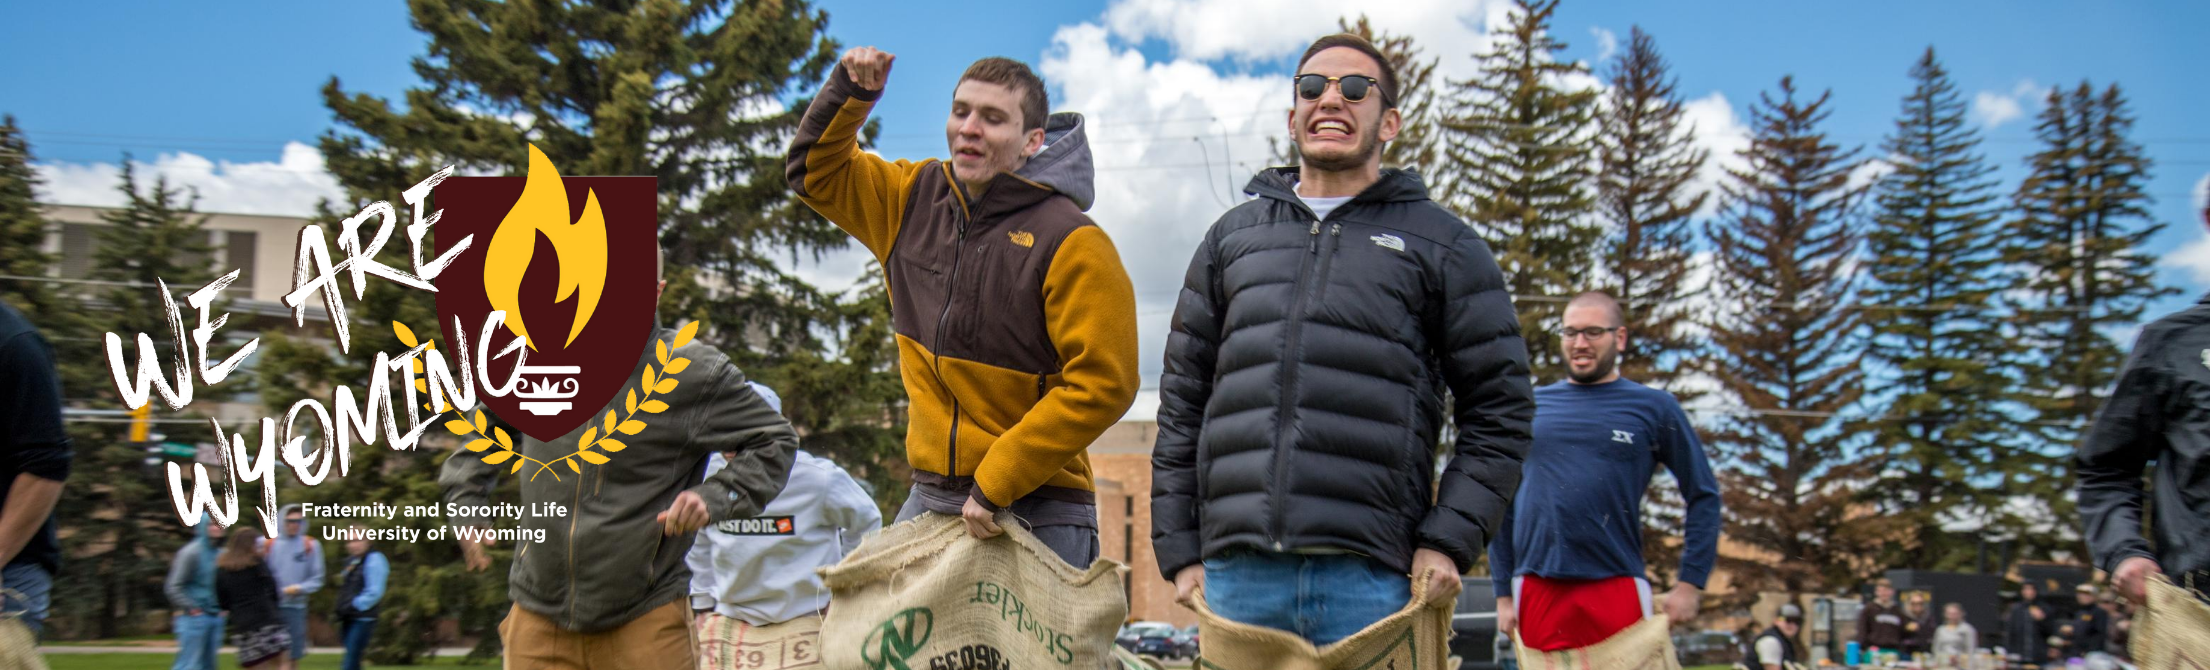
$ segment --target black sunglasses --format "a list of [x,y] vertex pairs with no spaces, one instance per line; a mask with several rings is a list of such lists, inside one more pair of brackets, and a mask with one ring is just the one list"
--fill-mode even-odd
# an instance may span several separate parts
[[1353,103],[1362,101],[1373,91],[1379,90],[1379,80],[1363,75],[1348,75],[1340,77],[1328,77],[1317,74],[1300,74],[1293,78],[1298,96],[1305,101],[1318,100],[1325,92],[1330,83],[1336,83],[1344,100]]

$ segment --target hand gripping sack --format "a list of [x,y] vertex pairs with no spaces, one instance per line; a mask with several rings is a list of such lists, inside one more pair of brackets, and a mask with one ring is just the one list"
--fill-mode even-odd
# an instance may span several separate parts
[[1681,670],[1671,638],[1669,617],[1661,614],[1646,618],[1618,632],[1601,642],[1581,648],[1540,653],[1520,645],[1515,635],[1514,643],[1520,668],[1524,670]]
[[1126,568],[1111,560],[1097,560],[1086,570],[1077,570],[1008,517],[1000,517],[1005,534],[984,541],[969,537],[959,516],[928,514],[885,529],[837,565],[819,570],[831,594],[831,604],[820,630],[826,669],[838,670],[1096,670],[1107,665],[1117,628],[1129,612],[1117,574]]
[[2210,608],[2187,589],[2174,585],[2163,575],[2155,575],[2146,586],[2147,602],[2134,621],[2130,639],[2131,651],[2141,670],[2200,670],[2210,667]]
[[1232,621],[1215,614],[1206,605],[1201,588],[1193,596],[1202,642],[1199,656],[1191,670],[1448,670],[1450,623],[1456,602],[1453,598],[1425,604],[1426,575],[1413,581],[1410,602],[1402,609],[1346,638],[1321,648],[1289,631]]

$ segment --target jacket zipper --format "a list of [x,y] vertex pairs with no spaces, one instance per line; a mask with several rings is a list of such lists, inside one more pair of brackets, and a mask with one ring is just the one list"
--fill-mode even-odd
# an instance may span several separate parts
[[[1295,359],[1284,360],[1284,381],[1277,411],[1277,423],[1272,458],[1273,483],[1270,488],[1277,497],[1286,495],[1284,480],[1285,437],[1292,417],[1297,391],[1300,365]],[[1314,217],[1308,231],[1308,255],[1300,264],[1293,288],[1297,296],[1289,317],[1284,358],[1296,356],[1300,346],[1303,316],[1307,304],[1305,283],[1312,271],[1318,254],[1318,243],[1321,225],[1319,219]],[[1275,503],[1268,533],[1273,549],[1278,552],[1284,550],[1281,537],[1284,531],[1284,504]]]
[[1315,295],[1314,302],[1322,303],[1329,287],[1329,278],[1332,265],[1332,258],[1340,249],[1340,234],[1342,230],[1342,223],[1335,223],[1331,225],[1327,247],[1321,252],[1314,290]]
[[1047,390],[1046,373],[1038,373],[1036,376],[1036,398],[1039,403],[1045,397]]
[[958,222],[955,243],[954,263],[946,285],[947,289],[931,345],[932,363],[936,379],[948,395],[952,395],[952,409],[947,447],[947,477],[958,478],[957,437],[960,413],[960,403],[941,374],[941,358],[944,354],[942,344],[945,325],[951,313],[952,303],[960,290],[957,283],[964,247],[964,241],[972,215],[968,210],[963,187],[946,165],[945,174],[951,182],[955,202],[959,205],[961,217]]

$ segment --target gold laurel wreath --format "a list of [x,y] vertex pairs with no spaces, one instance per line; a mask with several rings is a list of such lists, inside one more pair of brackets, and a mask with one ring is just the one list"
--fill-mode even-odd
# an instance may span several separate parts
[[[574,473],[582,473],[576,459],[602,465],[609,462],[609,457],[591,450],[595,448],[615,454],[628,447],[613,434],[636,435],[649,426],[637,413],[658,414],[670,408],[666,402],[652,397],[672,392],[680,383],[673,377],[688,368],[691,359],[671,356],[671,351],[687,344],[694,337],[701,322],[694,321],[680,328],[671,341],[655,339],[656,357],[661,367],[657,371],[651,363],[646,364],[638,387],[627,391],[624,405],[626,413],[617,420],[615,411],[608,409],[602,426],[592,426],[586,430],[573,453],[547,461],[531,458],[514,449],[512,437],[501,427],[489,426],[480,408],[470,417],[464,413],[443,425],[456,436],[475,437],[462,447],[470,452],[484,453],[480,460],[492,466],[512,462],[509,473],[517,473],[528,463],[538,464],[531,478],[550,472],[559,481],[560,477],[551,465],[562,462]],[[419,339],[402,323],[393,320],[394,335],[408,347],[418,346]],[[415,389],[428,394],[427,377],[415,379]],[[421,359],[411,361],[415,374],[422,374],[425,369]],[[442,402],[430,419],[453,409]],[[433,350],[437,347],[433,339],[427,347]],[[425,402],[424,409],[433,409]]]

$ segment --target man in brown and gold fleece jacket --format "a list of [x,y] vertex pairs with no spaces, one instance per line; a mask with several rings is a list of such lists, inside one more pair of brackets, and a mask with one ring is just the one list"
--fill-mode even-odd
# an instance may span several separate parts
[[1092,164],[1079,114],[1049,114],[1045,86],[1025,64],[997,57],[977,61],[960,77],[946,124],[950,160],[890,161],[861,150],[856,140],[891,70],[892,55],[863,46],[846,53],[806,112],[789,153],[785,176],[800,199],[863,243],[885,268],[909,409],[907,455],[916,481],[898,521],[926,513],[960,515],[976,538],[997,535],[996,513],[1008,510],[1071,565],[1086,566],[1098,556],[1094,483],[1086,447],[1127,411],[1139,386],[1133,289],[1110,238],[1084,214],[1094,193]]

